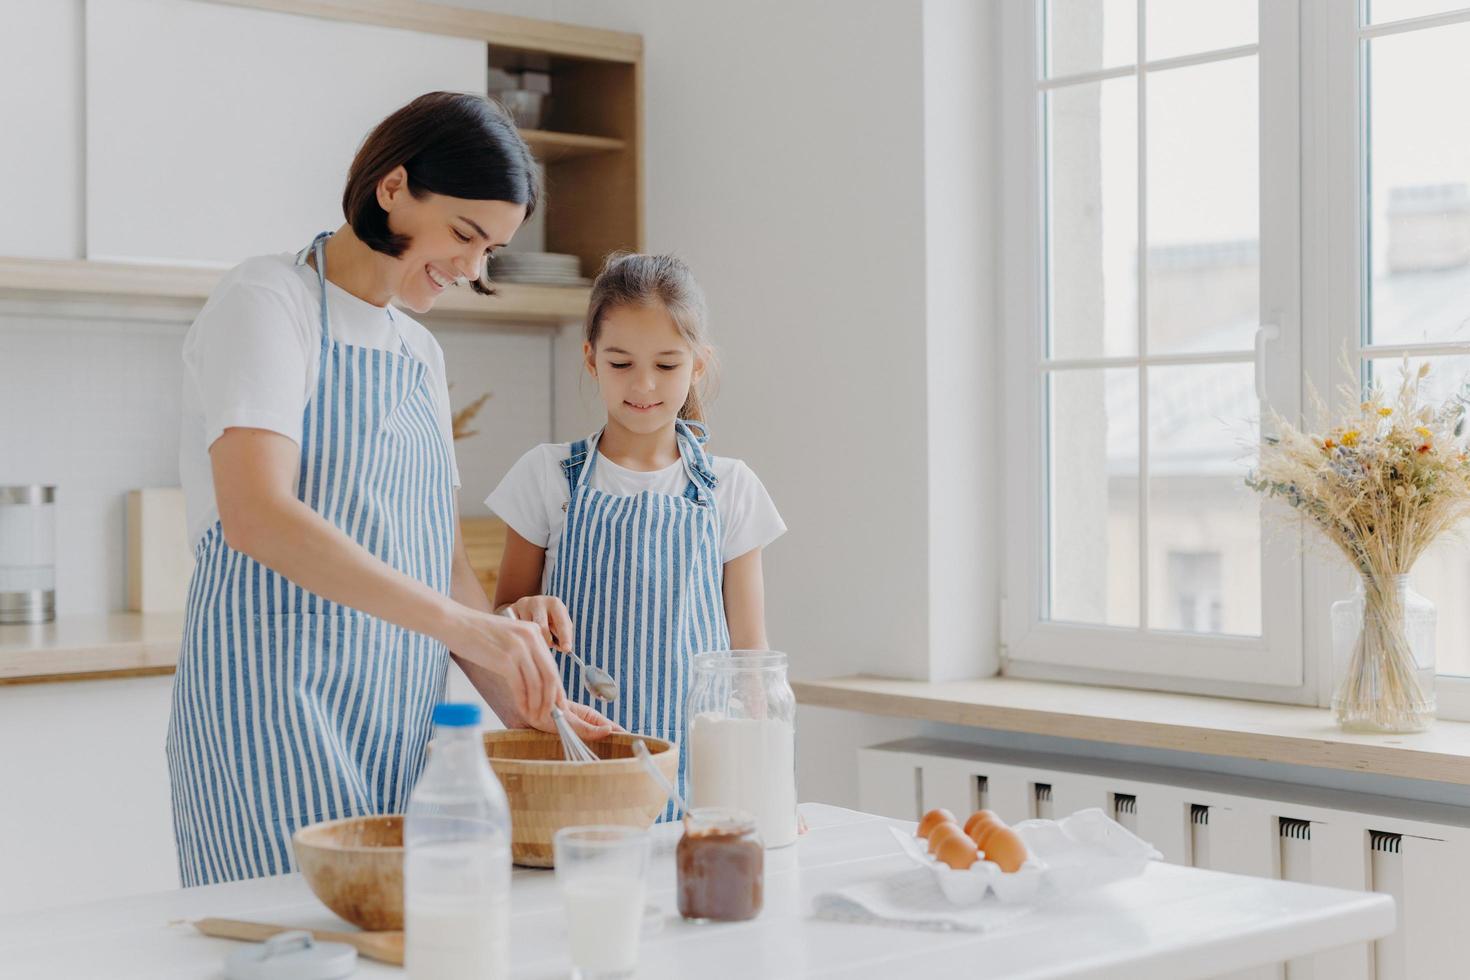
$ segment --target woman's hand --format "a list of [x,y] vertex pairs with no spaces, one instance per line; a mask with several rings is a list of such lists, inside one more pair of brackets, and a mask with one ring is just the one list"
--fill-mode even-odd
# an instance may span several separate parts
[[515,619],[535,624],[540,628],[545,644],[563,651],[571,651],[575,633],[568,611],[561,598],[545,595],[529,595],[519,599],[503,608]]
[[[574,731],[585,741],[597,741],[614,732],[621,732],[625,730],[591,707],[570,700],[565,698],[559,706]],[[556,731],[553,719],[548,714],[543,725],[539,720],[531,725],[536,729],[552,733]]]
[[[517,717],[501,719],[512,727],[528,727],[551,733],[557,731],[551,713],[552,706],[560,707],[576,733],[586,741],[596,741],[622,729],[594,709],[574,702],[567,698],[545,640],[546,626],[464,608],[463,637],[450,646],[467,667],[466,673],[476,688],[484,693],[483,682],[477,675],[482,671],[492,675],[489,682],[514,695]],[[524,604],[542,600],[560,610],[562,619],[568,623],[565,608],[557,598],[538,596],[520,600]]]
[[514,697],[514,708],[525,723],[549,731],[552,707],[566,701],[554,660],[544,640],[542,628],[533,622],[522,622],[461,605],[444,641],[457,656],[475,667],[492,675]]

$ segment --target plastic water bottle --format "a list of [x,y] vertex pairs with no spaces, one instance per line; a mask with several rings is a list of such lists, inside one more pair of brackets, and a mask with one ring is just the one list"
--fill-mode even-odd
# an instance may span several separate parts
[[486,758],[480,734],[480,708],[471,704],[438,704],[433,713],[435,735],[426,767],[413,791],[405,818],[405,964],[410,980],[498,980],[509,977],[510,820],[507,799]]

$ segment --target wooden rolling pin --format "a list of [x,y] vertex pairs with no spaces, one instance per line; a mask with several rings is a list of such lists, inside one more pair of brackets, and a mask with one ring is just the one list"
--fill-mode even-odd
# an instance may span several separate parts
[[[344,932],[308,929],[312,936],[319,941],[341,942],[355,947],[362,955],[378,961],[401,966],[404,961],[404,940],[402,931],[380,931]],[[221,918],[202,918],[191,923],[199,932],[212,937],[262,942],[279,933],[298,930],[292,927]]]

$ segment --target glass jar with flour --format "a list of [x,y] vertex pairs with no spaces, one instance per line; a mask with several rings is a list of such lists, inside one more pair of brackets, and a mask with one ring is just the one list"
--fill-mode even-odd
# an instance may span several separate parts
[[769,849],[794,843],[797,833],[794,739],[795,698],[787,680],[787,656],[781,652],[737,650],[698,654],[694,659],[694,672],[686,712],[691,807],[718,807],[742,810],[755,816],[759,835]]

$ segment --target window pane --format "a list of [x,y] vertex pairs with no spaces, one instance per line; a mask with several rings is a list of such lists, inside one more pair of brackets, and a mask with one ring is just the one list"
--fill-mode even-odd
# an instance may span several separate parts
[[1136,59],[1137,17],[1135,0],[1044,0],[1047,76],[1056,77],[1133,64]]
[[[1436,651],[1438,673],[1470,677],[1470,524],[1462,524],[1457,533],[1446,534],[1425,552],[1412,569],[1411,580],[1414,588],[1432,601],[1437,609]],[[1410,359],[1409,370],[1416,371],[1421,363],[1428,361],[1431,371],[1420,385],[1421,401],[1430,404],[1440,404],[1458,392],[1470,378],[1470,356]],[[1387,393],[1396,393],[1402,383],[1403,358],[1382,358],[1369,361],[1369,377],[1380,382]]]
[[1153,61],[1256,43],[1258,39],[1258,19],[1257,0],[1146,0],[1146,29],[1147,61]]
[[1147,83],[1148,293],[1149,350],[1152,354],[1250,349],[1259,319],[1259,145],[1257,57],[1249,57],[1149,74]]
[[1378,24],[1465,9],[1469,6],[1462,0],[1365,0],[1366,14],[1369,23]]
[[1149,368],[1149,627],[1192,632],[1260,635],[1261,623],[1261,535],[1260,502],[1243,482],[1255,459],[1257,404],[1253,387],[1252,364],[1214,364]]
[[1050,620],[1118,626],[1138,626],[1138,491],[1139,453],[1138,424],[1138,371],[1131,369],[1057,371],[1048,376],[1048,524]]
[[1470,27],[1468,23],[1375,39],[1369,42],[1369,261],[1371,265],[1371,301],[1367,328],[1369,343],[1386,344],[1470,340],[1470,129],[1451,120],[1443,114],[1444,101],[1470,91]]
[[1064,358],[1133,354],[1137,347],[1137,104],[1135,79],[1131,77],[1054,89],[1046,94],[1048,187],[1048,337],[1051,356]]

